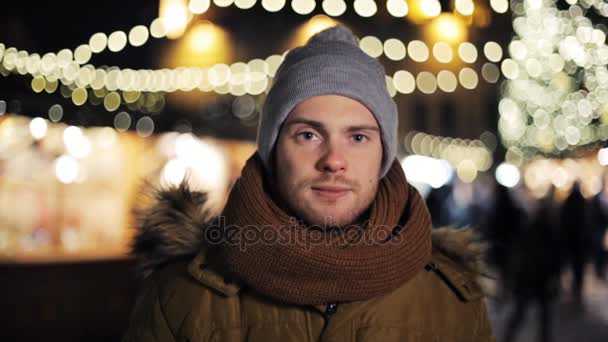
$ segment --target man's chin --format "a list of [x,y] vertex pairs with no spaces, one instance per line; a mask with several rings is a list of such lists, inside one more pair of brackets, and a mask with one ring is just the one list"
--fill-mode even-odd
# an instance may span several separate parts
[[338,215],[334,212],[318,212],[312,216],[315,218],[306,220],[310,226],[313,226],[324,229],[325,228],[333,228],[350,224],[354,222],[355,218],[351,218],[346,215]]

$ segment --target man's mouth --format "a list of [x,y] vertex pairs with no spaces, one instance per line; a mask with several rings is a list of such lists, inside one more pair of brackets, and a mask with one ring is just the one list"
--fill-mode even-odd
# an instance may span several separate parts
[[322,186],[312,186],[311,188],[316,195],[326,198],[331,199],[337,199],[342,197],[349,193],[351,190],[350,188],[337,186],[326,186],[320,185]]

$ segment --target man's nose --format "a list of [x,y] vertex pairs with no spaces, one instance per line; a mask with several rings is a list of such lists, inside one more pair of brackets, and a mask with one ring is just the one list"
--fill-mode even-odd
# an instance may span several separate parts
[[329,142],[326,147],[323,154],[318,163],[318,167],[319,171],[324,172],[337,173],[346,171],[347,166],[347,162],[344,151],[343,147],[336,142]]

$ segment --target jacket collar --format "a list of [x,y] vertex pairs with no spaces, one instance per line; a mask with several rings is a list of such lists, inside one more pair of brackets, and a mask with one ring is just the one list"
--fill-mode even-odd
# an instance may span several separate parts
[[240,290],[240,285],[229,281],[224,277],[220,275],[217,271],[213,269],[213,265],[209,264],[207,259],[207,250],[203,250],[196,255],[188,265],[188,272],[192,277],[204,285],[226,296],[233,296],[238,294]]

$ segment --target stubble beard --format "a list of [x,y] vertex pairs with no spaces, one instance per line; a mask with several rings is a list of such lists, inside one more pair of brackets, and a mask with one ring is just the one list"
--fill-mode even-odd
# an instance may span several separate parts
[[[367,212],[375,197],[376,189],[363,195],[359,192],[353,192],[347,196],[355,196],[353,202],[349,201],[350,208],[341,208],[339,202],[348,200],[344,198],[340,198],[334,201],[315,200],[314,196],[305,194],[310,191],[310,185],[306,181],[304,184],[296,185],[291,187],[284,192],[280,191],[280,195],[291,212],[298,220],[302,220],[307,226],[314,226],[326,230],[330,229],[341,228],[360,221],[363,215]],[[341,212],[339,216],[329,210],[319,210],[319,207],[325,205],[335,207]],[[362,199],[357,197],[362,195],[366,197]]]

